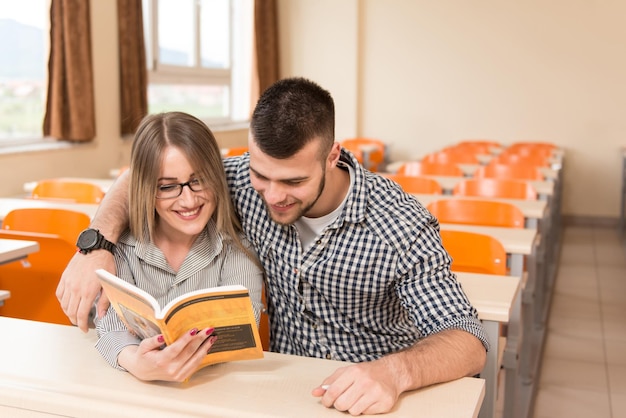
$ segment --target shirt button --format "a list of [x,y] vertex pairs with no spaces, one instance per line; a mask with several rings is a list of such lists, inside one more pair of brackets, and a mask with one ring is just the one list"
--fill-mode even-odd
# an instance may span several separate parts
[[317,240],[316,243],[318,245],[319,245],[323,242],[321,240]]
[[325,358],[329,360],[332,359],[332,358],[331,354],[326,354]]

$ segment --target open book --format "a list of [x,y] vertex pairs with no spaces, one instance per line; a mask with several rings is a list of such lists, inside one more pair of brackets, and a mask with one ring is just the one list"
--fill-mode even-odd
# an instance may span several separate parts
[[199,368],[215,363],[262,358],[263,350],[248,290],[243,286],[236,285],[216,287],[190,292],[175,299],[161,308],[155,298],[143,290],[102,269],[96,271],[105,292],[120,318],[132,332],[142,339],[162,334],[166,344],[170,344],[184,334],[195,328],[199,330],[209,327],[215,327],[214,335],[219,336]]

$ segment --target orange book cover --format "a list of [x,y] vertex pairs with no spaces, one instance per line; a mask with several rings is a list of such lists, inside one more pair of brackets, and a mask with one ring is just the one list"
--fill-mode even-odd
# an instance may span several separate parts
[[243,285],[225,286],[203,289],[188,293],[174,299],[164,307],[160,307],[156,299],[146,292],[103,269],[96,271],[105,292],[120,318],[132,332],[141,338],[163,334],[166,344],[170,344],[182,335],[194,328],[199,330],[209,327],[214,327],[217,340],[199,368],[218,363],[233,361],[263,358],[263,350],[248,290]]

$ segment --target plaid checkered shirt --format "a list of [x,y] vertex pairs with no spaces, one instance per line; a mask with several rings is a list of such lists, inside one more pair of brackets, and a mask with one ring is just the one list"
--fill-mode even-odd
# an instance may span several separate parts
[[473,334],[489,347],[486,334],[472,306],[450,268],[451,259],[442,246],[437,221],[422,205],[391,181],[364,169],[349,152],[342,150],[340,165],[354,167],[355,181],[341,213],[307,249],[303,250],[296,227],[281,225],[272,221],[260,196],[250,185],[249,154],[224,160],[232,196],[246,234],[256,250],[265,269],[272,352],[356,362],[367,361],[410,347],[422,338],[447,329],[461,329]]

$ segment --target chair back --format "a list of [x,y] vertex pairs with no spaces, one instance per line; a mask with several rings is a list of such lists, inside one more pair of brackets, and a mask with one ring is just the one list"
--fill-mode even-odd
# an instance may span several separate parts
[[537,200],[538,196],[536,191],[532,185],[526,181],[513,179],[479,178],[468,178],[460,181],[456,184],[453,190],[453,195],[492,198],[507,198],[514,199]]
[[491,163],[487,165],[479,167],[474,174],[474,178],[499,178],[525,180],[542,180],[545,178],[537,166],[533,166],[520,164],[503,164]]
[[0,316],[4,316],[67,325],[72,324],[63,311],[55,294],[60,277],[72,257],[76,252],[76,247],[58,235],[52,234],[7,230],[1,229],[0,234],[0,239],[19,239],[39,242],[39,251],[28,255],[26,262],[17,261],[0,265],[0,288],[11,291],[11,296],[0,309]]
[[491,161],[492,164],[522,165],[534,166],[539,167],[549,167],[549,156],[541,153],[518,153],[506,152],[501,154]]
[[80,232],[88,227],[90,223],[90,217],[84,213],[65,209],[39,208],[23,208],[19,209],[15,209],[7,213],[2,223],[2,230],[35,232],[40,233],[55,234],[67,241],[70,245],[74,246]]
[[376,172],[383,170],[389,157],[388,146],[385,142],[377,139],[367,138],[350,138],[341,141],[341,146],[351,152],[359,162],[367,169],[371,171]]
[[439,182],[431,178],[415,176],[409,176],[397,174],[386,175],[386,177],[399,184],[404,192],[414,194],[433,194],[440,195],[444,193]]
[[520,141],[516,141],[510,145],[507,149],[512,151],[529,150],[540,150],[549,151],[551,152],[558,148],[554,143],[544,142]]
[[242,146],[240,147],[236,147],[228,148],[223,150],[222,153],[223,158],[238,156],[243,154],[248,151],[248,147],[246,146]]
[[426,175],[449,176],[456,176],[463,177],[463,170],[455,163],[443,163],[431,162],[413,161],[402,164],[398,169],[397,174],[409,176],[422,176]]
[[451,149],[460,150],[482,154],[491,154],[494,149],[498,149],[502,148],[502,144],[497,141],[487,140],[463,140],[454,145],[448,147]]
[[507,256],[506,251],[501,243],[496,239],[490,236],[471,232],[448,230],[443,230],[440,232],[443,246],[452,258],[451,270],[459,272],[465,272],[503,275],[507,274]]
[[488,200],[458,199],[441,199],[430,202],[426,208],[442,223],[466,224],[487,226],[520,228],[524,228],[525,218],[523,212],[516,206],[510,203]]
[[476,156],[477,153],[467,150],[446,149],[435,153],[428,154],[422,158],[421,162],[433,163],[456,164],[481,164]]
[[32,198],[39,199],[60,199],[69,200],[78,203],[100,203],[105,194],[99,186],[88,182],[72,181],[60,179],[48,179],[39,181],[32,192]]

